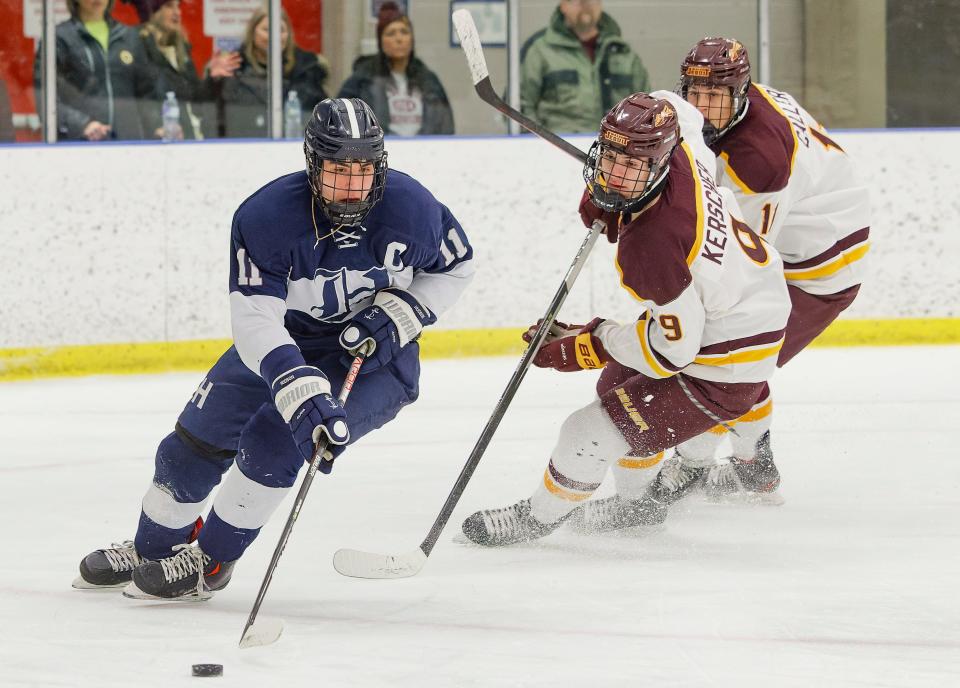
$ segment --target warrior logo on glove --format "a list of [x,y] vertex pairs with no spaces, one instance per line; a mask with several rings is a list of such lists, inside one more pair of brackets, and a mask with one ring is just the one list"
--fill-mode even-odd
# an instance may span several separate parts
[[405,345],[418,338],[424,327],[436,321],[436,316],[410,293],[396,288],[387,288],[376,294],[373,305],[362,310],[354,316],[340,335],[340,345],[352,355],[364,342],[370,342],[374,347],[360,374],[369,373],[389,363]]

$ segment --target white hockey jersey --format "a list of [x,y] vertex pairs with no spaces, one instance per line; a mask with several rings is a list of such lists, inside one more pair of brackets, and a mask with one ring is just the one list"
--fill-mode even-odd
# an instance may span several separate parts
[[602,322],[594,333],[614,360],[651,378],[665,378],[680,373],[721,383],[764,382],[773,375],[791,306],[780,257],[743,222],[733,192],[718,185],[714,175],[716,158],[701,140],[702,118],[695,108],[673,94],[657,91],[653,96],[667,98],[676,106],[684,141],[672,153],[666,186],[656,202],[641,213],[626,217],[619,235],[616,262],[623,287],[641,303],[643,313],[637,323]]
[[744,118],[711,146],[718,157],[718,182],[734,191],[747,224],[777,249],[784,260],[784,273],[788,283],[814,295],[832,294],[861,283],[866,263],[863,259],[869,249],[870,208],[868,190],[858,182],[850,158],[816,120],[789,94],[758,84],[751,84],[748,93],[748,107]]

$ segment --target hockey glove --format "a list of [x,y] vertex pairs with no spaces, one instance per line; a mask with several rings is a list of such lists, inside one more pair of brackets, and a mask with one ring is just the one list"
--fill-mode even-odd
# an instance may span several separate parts
[[436,321],[436,316],[427,308],[422,305],[408,292],[393,287],[377,292],[372,305],[358,312],[350,321],[340,336],[340,345],[350,353],[350,357],[345,355],[341,360],[346,364],[360,345],[368,341],[373,343],[374,349],[368,356],[361,371],[361,375],[377,369],[389,363],[403,347],[420,336],[423,327]]
[[[350,435],[346,420],[346,412],[336,398],[331,395],[329,381],[320,369],[310,366],[301,366],[285,373],[273,381],[271,388],[277,409],[289,426],[300,452],[306,461],[312,461],[316,443],[325,435],[329,441],[329,450],[324,456],[328,463],[348,443]],[[328,473],[330,468],[324,469],[324,464],[320,464],[322,472]]]
[[[553,368],[562,372],[572,372],[589,369],[603,368],[610,359],[599,339],[591,333],[605,320],[596,318],[586,325],[569,325],[559,322],[553,323],[547,336],[533,359],[533,365],[542,368]],[[530,342],[539,326],[540,322],[530,327],[523,335],[524,342]]]
[[584,190],[579,207],[579,213],[584,224],[588,229],[592,227],[594,221],[599,220],[605,223],[606,228],[602,231],[610,243],[616,243],[618,236],[620,227],[621,213],[617,212],[602,210],[593,203],[589,190]]

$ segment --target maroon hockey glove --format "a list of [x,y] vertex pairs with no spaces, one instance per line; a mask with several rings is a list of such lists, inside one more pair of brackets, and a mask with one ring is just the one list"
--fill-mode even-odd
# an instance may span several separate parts
[[619,234],[621,214],[619,212],[605,211],[596,206],[592,201],[589,190],[584,190],[579,207],[579,213],[584,224],[588,229],[592,227],[594,221],[599,220],[605,223],[606,227],[603,232],[607,239],[611,243],[616,243]]
[[[603,322],[604,318],[596,318],[586,325],[569,325],[559,322],[553,323],[548,334],[532,361],[535,366],[543,368],[553,368],[562,372],[573,372],[582,370],[602,368],[610,359],[599,339],[592,334],[596,327]],[[539,326],[540,322],[530,327],[523,335],[524,342],[530,342]]]

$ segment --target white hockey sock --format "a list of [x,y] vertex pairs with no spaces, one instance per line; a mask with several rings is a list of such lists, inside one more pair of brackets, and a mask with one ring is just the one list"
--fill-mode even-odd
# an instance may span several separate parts
[[255,529],[263,526],[292,487],[268,487],[254,481],[243,474],[236,465],[227,475],[214,501],[214,508],[218,516],[225,522],[238,528]]
[[597,400],[572,414],[563,423],[557,443],[542,479],[531,499],[531,514],[542,523],[555,523],[592,495],[602,481],[610,462],[630,451],[630,447],[602,407],[601,402]]
[[731,433],[731,441],[733,449],[733,454],[736,458],[749,461],[755,458],[757,441],[771,428],[773,407],[772,398],[768,398],[757,404],[747,413],[736,420],[734,427],[736,434]]
[[693,467],[709,467],[718,464],[716,455],[719,445],[729,432],[724,426],[718,425],[676,446],[676,450],[681,460],[683,465]]
[[656,475],[660,464],[664,457],[664,451],[647,457],[631,456],[625,456],[618,459],[613,466],[612,470],[615,479],[616,491],[621,498],[633,500],[641,498],[644,494],[647,487]]
[[195,503],[177,502],[171,493],[152,482],[142,500],[142,509],[145,515],[158,525],[168,528],[177,530],[195,523],[203,511],[206,500]]

